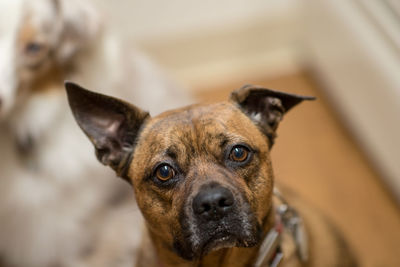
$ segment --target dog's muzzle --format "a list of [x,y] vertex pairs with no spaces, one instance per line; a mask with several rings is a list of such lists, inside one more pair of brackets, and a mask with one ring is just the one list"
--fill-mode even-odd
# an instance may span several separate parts
[[261,231],[259,225],[254,218],[247,203],[237,192],[232,192],[229,188],[214,182],[200,186],[200,189],[194,196],[185,208],[184,216],[181,218],[182,232],[183,240],[176,240],[175,244],[175,248],[179,255],[186,259],[191,259],[200,257],[212,251],[220,248],[233,247],[248,247],[256,245],[259,239]]

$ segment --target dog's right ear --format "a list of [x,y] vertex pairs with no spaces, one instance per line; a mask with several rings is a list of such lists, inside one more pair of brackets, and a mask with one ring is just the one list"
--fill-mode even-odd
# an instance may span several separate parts
[[89,91],[76,84],[66,81],[65,85],[71,110],[79,126],[89,138],[95,147],[97,157],[100,162],[111,167],[116,171],[117,175],[129,181],[126,175],[132,152],[133,152],[135,141],[140,129],[145,121],[149,117],[148,113],[130,104],[118,99]]

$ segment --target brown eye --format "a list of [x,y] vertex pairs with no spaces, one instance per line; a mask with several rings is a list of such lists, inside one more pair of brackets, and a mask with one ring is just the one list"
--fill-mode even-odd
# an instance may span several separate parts
[[175,173],[174,169],[169,165],[167,164],[162,164],[156,169],[156,173],[155,174],[158,180],[159,179],[161,181],[166,181],[174,177]]
[[249,153],[249,150],[243,146],[236,146],[234,147],[233,147],[230,153],[230,159],[237,162],[241,162],[245,161],[248,157]]

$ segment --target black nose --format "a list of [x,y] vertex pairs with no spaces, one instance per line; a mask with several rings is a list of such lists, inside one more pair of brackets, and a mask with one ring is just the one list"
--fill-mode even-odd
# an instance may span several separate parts
[[197,194],[193,200],[193,210],[196,216],[203,219],[208,220],[218,220],[222,218],[232,210],[234,202],[234,198],[232,193],[226,188],[220,185],[216,184],[212,184],[205,187],[201,188],[200,192]]

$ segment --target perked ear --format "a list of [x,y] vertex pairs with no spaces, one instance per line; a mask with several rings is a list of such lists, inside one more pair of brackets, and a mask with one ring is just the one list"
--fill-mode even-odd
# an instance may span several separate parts
[[115,170],[117,175],[129,181],[126,175],[131,155],[134,149],[135,141],[141,127],[149,116],[149,114],[130,104],[118,99],[89,91],[76,84],[66,81],[65,85],[71,110],[78,124],[94,145],[98,160],[104,164],[109,166]]
[[270,147],[273,145],[276,134],[276,130],[285,113],[289,111],[290,109],[304,100],[315,100],[315,97],[297,95],[268,89],[252,85],[246,85],[241,88],[231,93],[230,99],[237,103],[242,111],[254,121],[267,136],[270,142]]

